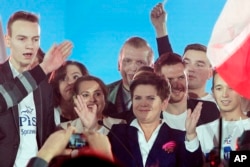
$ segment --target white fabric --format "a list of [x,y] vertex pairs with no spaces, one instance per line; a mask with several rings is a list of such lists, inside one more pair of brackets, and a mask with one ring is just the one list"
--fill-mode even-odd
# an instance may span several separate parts
[[[67,127],[69,123],[76,128],[75,133],[83,133],[85,129],[84,124],[83,126],[82,122],[80,118],[77,118],[77,119],[70,121],[60,123],[60,125],[63,129],[67,129]],[[110,130],[113,124],[119,124],[126,123],[125,120],[121,119],[114,118],[110,117],[104,117],[103,120],[103,124],[109,128]],[[101,126],[101,128],[97,130],[99,133],[107,135],[109,132],[109,130],[103,126]]]
[[60,124],[61,123],[60,118],[61,108],[60,107],[56,107],[55,109],[54,107],[54,116],[55,124],[56,126]]
[[250,0],[227,0],[225,5],[214,27],[210,40],[208,44],[207,53],[209,59],[213,67],[218,67],[230,57],[245,41],[246,37],[248,37],[250,33],[250,9],[249,11],[250,4]]
[[138,130],[138,141],[140,148],[140,149],[142,156],[143,162],[143,166],[145,167],[146,161],[148,157],[148,155],[155,141],[161,126],[162,126],[163,120],[161,124],[159,124],[157,128],[156,128],[148,141],[146,141],[144,134],[144,133],[141,128],[137,120],[138,119],[136,119],[132,121],[130,125],[136,127]]
[[192,140],[188,141],[185,140],[185,147],[189,152],[193,152],[197,150],[199,147],[199,142],[198,137],[196,137]]
[[172,114],[166,111],[164,111],[162,112],[163,116],[163,120],[167,123],[167,125],[174,129],[182,130],[185,131],[185,123],[187,115],[187,109],[186,111],[178,115]]
[[[143,166],[145,166],[148,155],[158,135],[160,129],[163,123],[167,123],[163,120],[161,121],[161,125],[160,123],[156,129],[155,129],[148,142],[146,140],[143,132],[137,120],[138,119],[134,119],[130,124],[130,126],[133,126],[137,128],[138,129],[137,134],[138,132],[138,140],[143,161]],[[197,137],[190,141],[185,141],[185,146],[188,151],[193,152],[198,149],[199,145],[199,142]]]
[[[25,167],[28,162],[32,157],[36,156],[38,149],[36,137],[36,110],[33,97],[33,92],[31,92],[18,104],[19,120],[20,138],[20,142],[15,162],[14,166],[17,167]],[[14,78],[15,77],[20,73],[18,71],[14,69],[14,68],[9,61]]]
[[[224,157],[227,161],[229,158],[229,151],[231,150],[235,150],[236,142],[237,138],[241,136],[244,130],[249,130],[250,128],[250,118],[247,118],[249,119],[234,121],[227,121],[223,120],[222,123],[222,153],[221,158],[224,159]],[[202,150],[202,151],[205,155],[209,153],[213,148],[218,146],[219,140],[219,120],[214,121],[207,124],[201,125],[198,127],[196,129],[198,136],[198,140],[199,138]]]
[[29,160],[37,154],[38,150],[37,142],[36,137],[36,112],[33,97],[33,93],[31,93],[23,99],[19,104],[18,106],[19,114],[19,118],[20,138],[20,142],[17,155],[14,167],[22,167],[27,166],[24,164],[27,164]]

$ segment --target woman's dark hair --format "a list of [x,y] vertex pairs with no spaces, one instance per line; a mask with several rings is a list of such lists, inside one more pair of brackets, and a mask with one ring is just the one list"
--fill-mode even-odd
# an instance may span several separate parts
[[67,66],[72,65],[73,65],[77,66],[80,70],[83,76],[88,75],[89,75],[89,73],[87,69],[82,63],[75,61],[67,60],[60,68],[52,72],[49,79],[49,83],[52,85],[53,91],[54,107],[58,107],[60,104],[61,99],[62,97],[59,90],[59,81],[63,80],[65,78],[66,74],[66,70]]
[[132,96],[133,98],[135,88],[139,85],[151,85],[155,87],[157,91],[157,95],[161,98],[162,101],[169,98],[171,92],[171,88],[169,82],[162,76],[160,76],[153,72],[145,71],[144,72],[140,72],[140,74],[135,76],[134,78],[130,85],[131,98]]
[[77,79],[74,85],[74,94],[78,94],[79,90],[79,86],[82,82],[87,81],[94,81],[98,83],[104,95],[104,98],[106,102],[107,100],[108,92],[107,88],[105,84],[100,78],[90,75],[86,76],[83,76]]

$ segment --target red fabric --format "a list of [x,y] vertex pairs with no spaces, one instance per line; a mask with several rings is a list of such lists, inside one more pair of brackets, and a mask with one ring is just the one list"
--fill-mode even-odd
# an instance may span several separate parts
[[246,39],[246,40],[235,53],[232,54],[224,63],[217,67],[216,68],[217,71],[221,76],[228,84],[228,85],[240,94],[245,97],[250,99],[250,34]]

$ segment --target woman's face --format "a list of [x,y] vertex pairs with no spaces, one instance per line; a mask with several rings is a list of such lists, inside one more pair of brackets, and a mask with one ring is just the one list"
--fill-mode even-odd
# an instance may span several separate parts
[[83,76],[83,75],[80,70],[78,66],[74,65],[68,65],[66,68],[66,75],[64,79],[59,81],[59,90],[63,100],[66,101],[68,101],[72,99],[73,93],[73,89],[75,81],[80,77]]
[[166,106],[167,101],[162,101],[160,97],[157,95],[157,91],[155,87],[151,85],[138,85],[134,90],[133,99],[132,97],[133,110],[134,114],[140,123],[152,123],[159,122],[162,109]]
[[105,99],[104,94],[100,86],[97,81],[91,80],[93,81],[84,81],[80,83],[78,87],[78,91],[77,93],[78,95],[82,95],[84,98],[88,108],[91,109],[92,109],[95,104],[97,107],[97,114],[100,115],[101,115],[104,109],[105,105]]

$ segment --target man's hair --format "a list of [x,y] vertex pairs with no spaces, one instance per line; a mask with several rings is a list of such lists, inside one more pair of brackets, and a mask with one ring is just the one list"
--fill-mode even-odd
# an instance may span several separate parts
[[140,37],[135,37],[137,36],[133,37],[132,37],[126,40],[121,49],[119,55],[119,61],[121,60],[121,56],[124,48],[126,45],[129,45],[135,48],[141,48],[145,47],[148,48],[149,51],[148,56],[148,61],[151,63],[149,64],[153,63],[154,58],[153,51],[151,47],[147,42],[147,41]]
[[179,54],[171,52],[168,52],[163,54],[155,61],[154,66],[154,70],[158,75],[161,71],[161,68],[165,65],[174,65],[179,63],[183,64],[184,67],[184,62],[182,60],[181,56]]
[[156,91],[157,91],[157,95],[161,98],[162,101],[169,98],[170,97],[171,89],[169,82],[163,77],[159,75],[155,74],[157,73],[146,71],[144,71],[134,77],[133,81],[131,82],[130,87],[131,97],[135,96],[134,95],[134,92],[135,88],[139,85],[150,85],[154,87],[155,87]]
[[138,69],[136,72],[146,71],[153,72],[154,72],[154,69],[150,66],[142,66],[139,68]]
[[37,55],[36,55],[38,59],[38,62],[41,63],[43,61],[45,54],[43,50],[41,48],[40,46],[37,52]]
[[190,44],[185,47],[183,55],[189,50],[195,50],[200,51],[207,52],[207,47],[201,44],[195,43],[194,44]]
[[212,82],[212,88],[211,86],[212,91],[213,91],[215,84],[214,85],[215,81],[214,79],[216,74],[217,74],[219,73],[215,70],[217,69],[213,69],[213,73]]
[[11,29],[12,25],[15,21],[20,20],[27,21],[35,23],[39,23],[39,17],[36,15],[30,12],[22,11],[18,11],[16,12],[12,15],[10,17],[7,24],[7,31],[9,36],[13,35],[12,34],[12,30]]

